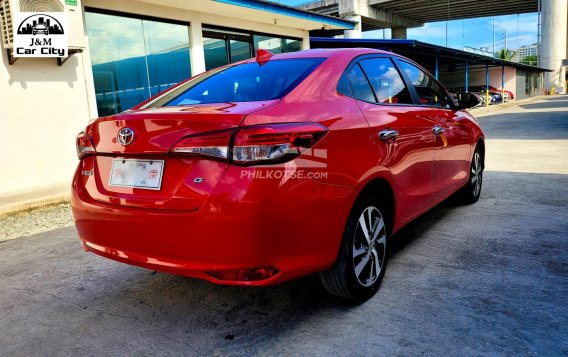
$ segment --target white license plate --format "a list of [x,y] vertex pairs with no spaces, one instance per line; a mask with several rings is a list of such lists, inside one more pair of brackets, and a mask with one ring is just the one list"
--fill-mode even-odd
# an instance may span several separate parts
[[149,160],[123,159],[117,158],[119,159],[113,159],[109,183],[110,186],[130,187],[155,190],[160,190],[164,166],[164,160]]

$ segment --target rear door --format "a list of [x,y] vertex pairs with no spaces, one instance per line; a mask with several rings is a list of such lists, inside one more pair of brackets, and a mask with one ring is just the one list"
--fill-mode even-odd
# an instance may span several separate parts
[[468,175],[470,153],[471,149],[470,138],[467,128],[461,125],[462,116],[454,110],[451,99],[441,85],[425,71],[413,64],[402,59],[396,62],[412,84],[418,96],[420,108],[420,116],[432,122],[431,127],[435,142],[433,177],[432,181],[433,193],[436,198],[440,198],[454,191],[461,186]]
[[385,151],[386,155],[376,165],[390,168],[399,196],[398,213],[401,220],[406,220],[414,216],[432,203],[432,166],[434,141],[431,132],[431,123],[418,115],[420,111],[415,106],[415,100],[389,56],[371,56],[364,58],[352,65],[348,71],[354,98],[358,99],[358,104],[372,129],[373,138],[377,146],[386,146]]

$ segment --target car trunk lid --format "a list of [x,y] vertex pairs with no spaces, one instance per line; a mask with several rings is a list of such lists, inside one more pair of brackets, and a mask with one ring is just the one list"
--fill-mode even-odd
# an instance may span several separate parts
[[[92,139],[96,152],[100,154],[153,154],[169,152],[173,145],[185,136],[238,127],[246,115],[269,106],[276,104],[279,100],[269,101],[211,104],[171,107],[163,107],[129,111],[96,121],[87,128],[87,133]],[[118,133],[123,128],[128,128],[132,130],[133,136],[132,142],[126,145],[119,143]]]
[[[80,163],[79,178],[86,193],[93,199],[104,203],[131,207],[186,211],[198,209],[207,199],[228,166],[226,162],[216,161],[201,157],[194,157],[170,153],[171,148],[179,141],[186,136],[234,128],[239,126],[246,115],[277,103],[278,100],[260,102],[232,103],[169,107],[129,111],[115,116],[98,120],[87,127],[86,133],[91,137],[96,153],[83,158]],[[113,162],[122,160],[145,160],[163,162],[160,189],[150,189],[138,187],[120,186],[110,183],[113,170]],[[129,145],[119,144],[118,132],[124,128],[130,128],[134,134],[134,139]]]

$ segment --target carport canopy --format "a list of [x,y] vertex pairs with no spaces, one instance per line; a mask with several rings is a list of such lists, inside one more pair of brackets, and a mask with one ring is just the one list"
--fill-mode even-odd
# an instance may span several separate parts
[[440,68],[444,68],[453,73],[463,72],[464,76],[465,90],[468,91],[468,77],[469,71],[480,68],[485,69],[485,87],[486,95],[489,96],[489,68],[494,67],[501,68],[501,89],[504,93],[505,71],[506,67],[514,68],[532,72],[543,72],[551,70],[492,57],[477,53],[435,45],[411,39],[354,39],[319,37],[310,37],[310,44],[311,48],[370,48],[388,51],[402,55],[410,58],[432,72],[437,80]]

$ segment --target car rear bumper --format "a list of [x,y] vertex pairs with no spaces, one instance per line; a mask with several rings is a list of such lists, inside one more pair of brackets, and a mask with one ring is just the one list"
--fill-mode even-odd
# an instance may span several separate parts
[[[285,182],[273,178],[243,179],[241,170],[258,170],[254,168],[242,168],[230,166],[203,206],[193,211],[176,211],[129,207],[97,201],[91,198],[81,186],[78,170],[73,181],[71,204],[79,237],[86,250],[114,260],[164,272],[204,279],[220,284],[239,285],[267,285],[309,274],[329,267],[335,260],[349,211],[356,196],[355,189],[321,183],[311,179],[291,179]],[[264,280],[221,280],[211,276],[212,272],[259,268],[274,267],[278,273]]]

